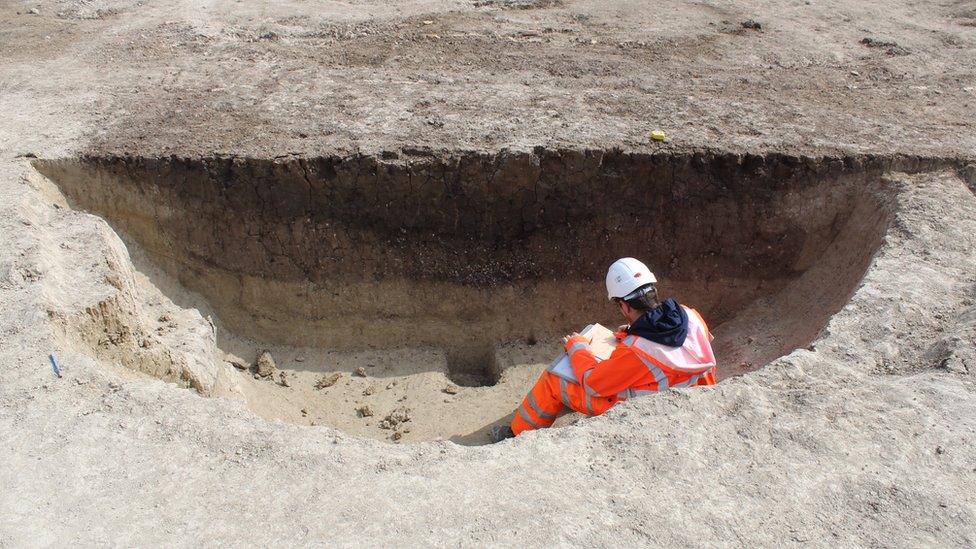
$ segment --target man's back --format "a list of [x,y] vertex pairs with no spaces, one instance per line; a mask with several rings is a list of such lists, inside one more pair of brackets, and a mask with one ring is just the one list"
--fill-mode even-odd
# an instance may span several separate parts
[[570,360],[574,371],[586,391],[594,396],[625,398],[675,387],[714,383],[715,358],[710,343],[711,337],[706,324],[697,311],[680,305],[672,299],[667,299],[657,308],[643,315],[623,332],[618,332],[619,344],[607,361],[599,361],[583,346],[569,345]]

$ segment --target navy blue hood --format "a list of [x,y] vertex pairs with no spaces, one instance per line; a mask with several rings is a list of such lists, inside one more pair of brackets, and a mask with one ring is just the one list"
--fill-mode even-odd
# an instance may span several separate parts
[[627,333],[645,338],[659,344],[671,347],[679,347],[683,345],[688,333],[688,317],[686,312],[674,299],[668,298],[654,308],[647,311],[627,328]]

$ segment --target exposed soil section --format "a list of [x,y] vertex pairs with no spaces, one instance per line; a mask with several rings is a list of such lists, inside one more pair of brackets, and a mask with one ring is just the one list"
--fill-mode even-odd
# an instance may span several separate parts
[[[856,287],[893,217],[893,196],[881,174],[894,165],[913,170],[938,162],[894,158],[815,158],[720,154],[657,155],[539,149],[531,153],[447,154],[413,151],[367,156],[277,159],[96,157],[34,162],[78,207],[101,215],[146,258],[135,261],[157,286],[197,296],[193,306],[214,313],[218,344],[242,371],[241,387],[250,405],[262,416],[309,424],[321,422],[356,432],[386,437],[374,410],[412,404],[421,409],[414,438],[474,435],[503,417],[558,348],[557,336],[596,320],[614,327],[618,320],[602,295],[605,267],[619,256],[640,256],[657,272],[662,292],[699,309],[713,326],[724,377],[749,371],[810,342]],[[250,366],[264,347],[272,349],[283,372]],[[445,416],[464,418],[448,428]]]
[[[641,256],[663,278],[665,289],[702,310],[715,325],[727,321],[749,303],[783,289],[817,263],[839,238],[856,239],[837,252],[853,259],[849,272],[838,272],[828,285],[852,289],[879,241],[887,219],[879,189],[881,166],[783,157],[631,155],[599,152],[541,151],[535,154],[463,155],[387,161],[366,157],[279,160],[100,158],[36,163],[79,207],[103,215],[116,229],[138,241],[168,272],[208,299],[224,322],[241,335],[288,345],[311,345],[350,350],[424,344],[450,347],[471,340],[494,343],[518,338],[555,336],[584,318],[609,321],[612,312],[597,290],[608,264],[620,256]],[[840,303],[811,306],[830,310]]]

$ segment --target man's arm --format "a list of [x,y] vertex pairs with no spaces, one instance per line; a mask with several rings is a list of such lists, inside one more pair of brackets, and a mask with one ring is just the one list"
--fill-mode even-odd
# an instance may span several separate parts
[[617,347],[608,359],[599,362],[590,350],[588,341],[584,336],[576,335],[566,341],[566,351],[569,356],[572,369],[586,391],[593,396],[613,396],[622,391],[631,387],[647,374],[647,370],[630,349],[623,347]]

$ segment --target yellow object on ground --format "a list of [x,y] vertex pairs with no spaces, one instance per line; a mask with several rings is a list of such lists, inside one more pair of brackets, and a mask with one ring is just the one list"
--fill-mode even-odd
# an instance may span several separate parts
[[655,141],[663,141],[666,139],[666,135],[664,131],[658,130],[656,130],[651,132],[651,139]]

